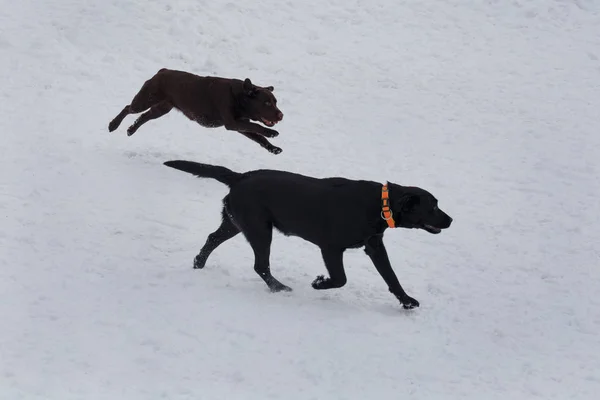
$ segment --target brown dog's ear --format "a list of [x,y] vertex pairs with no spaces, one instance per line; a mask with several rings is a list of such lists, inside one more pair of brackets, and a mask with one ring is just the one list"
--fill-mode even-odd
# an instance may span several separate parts
[[243,83],[243,89],[245,94],[249,96],[253,96],[255,94],[256,90],[255,86],[254,86],[249,78],[246,78]]

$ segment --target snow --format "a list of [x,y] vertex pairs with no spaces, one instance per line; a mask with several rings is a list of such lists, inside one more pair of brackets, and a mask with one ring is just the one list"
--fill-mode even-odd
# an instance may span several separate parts
[[[321,1],[94,0],[20,1],[0,1],[0,71],[4,78],[0,95],[0,218],[0,399],[381,399],[593,399],[600,389],[599,162],[600,3],[592,0],[543,0]],[[192,261],[208,234],[218,226],[221,200],[228,189],[214,180],[200,180],[161,165],[172,158],[224,165],[238,171],[274,167],[316,176],[342,176],[420,186],[432,192],[455,221],[441,236],[413,230],[388,231],[385,240],[393,266],[408,294],[422,302],[419,309],[404,312],[361,250],[344,255],[349,283],[341,290],[314,292],[309,283],[325,271],[318,249],[300,239],[275,235],[272,251],[272,273],[295,291],[271,295],[252,268],[252,250],[239,235],[214,252],[203,271],[192,270]],[[108,134],[107,125],[152,74],[164,66],[200,74],[250,78],[259,85],[273,85],[284,117],[275,143],[284,153],[274,156],[237,133],[199,127],[176,112],[146,124],[131,138],[124,132],[135,117],[128,117],[117,132]]]

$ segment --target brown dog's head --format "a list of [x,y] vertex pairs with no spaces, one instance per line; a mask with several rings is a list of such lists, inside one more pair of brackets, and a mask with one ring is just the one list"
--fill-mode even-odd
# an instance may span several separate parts
[[243,83],[243,100],[244,116],[252,120],[261,122],[270,128],[283,119],[283,113],[277,108],[277,100],[272,92],[273,92],[274,88],[273,86],[263,87],[257,86],[251,83],[250,79],[246,78]]
[[453,220],[448,214],[438,208],[438,201],[432,194],[425,190],[417,187],[403,186],[390,184],[390,200],[391,206],[397,226],[403,228],[411,228],[423,229],[428,232],[434,234],[439,234],[441,230],[449,228]]

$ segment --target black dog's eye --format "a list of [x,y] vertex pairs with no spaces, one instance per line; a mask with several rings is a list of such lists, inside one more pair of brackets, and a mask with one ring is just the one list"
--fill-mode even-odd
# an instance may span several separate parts
[[271,106],[272,103],[270,101],[266,101],[265,104],[267,106]]

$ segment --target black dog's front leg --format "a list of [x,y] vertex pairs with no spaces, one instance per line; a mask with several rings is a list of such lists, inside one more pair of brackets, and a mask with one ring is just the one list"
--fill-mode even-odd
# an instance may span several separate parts
[[239,120],[233,119],[224,123],[226,129],[241,132],[249,132],[261,135],[265,137],[273,138],[279,135],[278,131],[264,127],[255,123],[251,122],[247,120]]
[[242,130],[241,134],[254,141],[270,152],[274,154],[278,154],[282,152],[282,149],[271,144],[265,137],[255,133],[249,132],[243,132]]
[[402,303],[405,309],[411,309],[415,307],[419,307],[419,302],[415,299],[407,295],[398,280],[392,268],[381,235],[370,237],[365,246],[365,252],[370,257],[376,268],[388,286],[390,292],[395,295],[398,300]]
[[326,278],[322,275],[318,276],[312,283],[312,287],[315,289],[320,290],[336,288],[341,288],[346,284],[347,280],[344,269],[343,260],[343,250],[322,248],[321,250],[324,262],[329,274],[329,278]]

